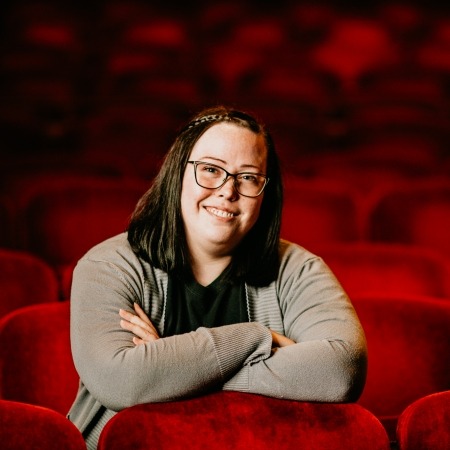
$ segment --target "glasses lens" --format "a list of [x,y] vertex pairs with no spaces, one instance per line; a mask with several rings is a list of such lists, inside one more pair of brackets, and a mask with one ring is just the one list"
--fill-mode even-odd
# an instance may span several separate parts
[[[228,175],[226,171],[218,166],[206,163],[196,163],[196,180],[199,185],[205,188],[214,189],[221,187],[224,183]],[[267,182],[265,177],[261,175],[252,173],[242,173],[235,176],[235,187],[239,194],[250,197],[255,197],[261,194]]]
[[197,183],[201,186],[207,188],[214,189],[220,187],[223,183],[227,175],[224,170],[217,166],[204,163],[196,163],[196,175]]
[[240,194],[251,197],[255,197],[259,195],[262,191],[266,183],[266,179],[262,176],[257,174],[249,173],[241,173],[236,178],[236,188]]

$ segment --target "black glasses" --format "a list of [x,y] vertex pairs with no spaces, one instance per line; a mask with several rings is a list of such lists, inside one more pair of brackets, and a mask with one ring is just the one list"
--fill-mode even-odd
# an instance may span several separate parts
[[257,197],[262,194],[263,191],[269,180],[269,178],[259,173],[245,172],[235,174],[231,174],[221,167],[214,164],[201,161],[188,161],[188,163],[194,165],[195,178],[198,185],[207,189],[217,189],[223,186],[231,176],[234,180],[234,187],[239,194],[248,197]]

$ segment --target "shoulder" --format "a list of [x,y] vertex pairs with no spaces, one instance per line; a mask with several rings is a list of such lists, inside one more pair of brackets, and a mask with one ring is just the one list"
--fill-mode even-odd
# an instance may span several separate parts
[[133,278],[137,277],[142,278],[145,272],[149,270],[149,265],[135,254],[130,245],[127,238],[127,233],[121,233],[102,242],[96,245],[87,252],[78,262],[77,267],[83,266],[87,270],[99,270],[101,266],[105,270],[109,270]]
[[301,246],[297,244],[283,240],[280,240],[280,265],[278,277],[278,282],[282,283],[289,279],[305,280],[306,278],[311,279],[310,277],[320,278],[321,280],[328,279],[336,281],[334,275],[328,266],[319,255],[317,255]]
[[281,239],[279,244],[280,260],[281,267],[291,264],[302,265],[309,262],[313,260],[320,260],[320,257],[310,251],[299,245],[295,243]]
[[139,259],[132,250],[127,238],[127,233],[122,233],[112,237],[94,246],[79,260],[81,261],[85,260],[96,261],[109,261],[111,262],[123,259],[130,260]]
[[156,283],[163,281],[165,282],[168,276],[163,270],[155,268],[149,263],[137,255],[133,250],[128,240],[128,234],[125,232],[112,237],[98,244],[92,248],[79,260],[77,265],[82,265],[92,267],[93,263],[96,267],[100,264],[107,266],[113,271],[122,273],[128,278],[138,277]]

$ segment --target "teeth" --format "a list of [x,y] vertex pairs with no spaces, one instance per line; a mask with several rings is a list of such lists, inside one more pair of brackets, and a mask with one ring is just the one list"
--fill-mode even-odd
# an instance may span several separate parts
[[208,208],[208,212],[209,211],[215,215],[221,217],[226,218],[230,218],[234,216],[234,214],[213,208]]

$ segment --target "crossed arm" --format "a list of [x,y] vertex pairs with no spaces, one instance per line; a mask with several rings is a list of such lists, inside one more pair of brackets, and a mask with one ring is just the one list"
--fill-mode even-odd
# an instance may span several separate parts
[[[143,345],[149,342],[155,341],[160,338],[159,333],[141,307],[135,302],[134,307],[135,314],[122,309],[119,310],[119,314],[121,318],[120,325],[124,330],[128,330],[134,334],[133,342],[136,346]],[[270,330],[272,337],[272,351],[275,351],[277,348],[284,347],[295,344],[293,340],[283,335],[272,330]]]
[[157,316],[148,317],[135,301],[145,298],[145,277],[136,264],[129,265],[127,260],[120,259],[120,265],[102,260],[84,260],[75,271],[71,304],[71,332],[74,361],[82,382],[93,396],[108,409],[117,410],[139,403],[175,400],[215,389],[233,390],[304,401],[352,401],[360,394],[365,379],[366,353],[364,335],[350,302],[321,261],[316,258],[310,261],[291,261],[292,275],[288,273],[274,295],[278,296],[283,317],[284,336],[257,322],[250,322],[214,328],[202,328],[186,334],[160,338]]

